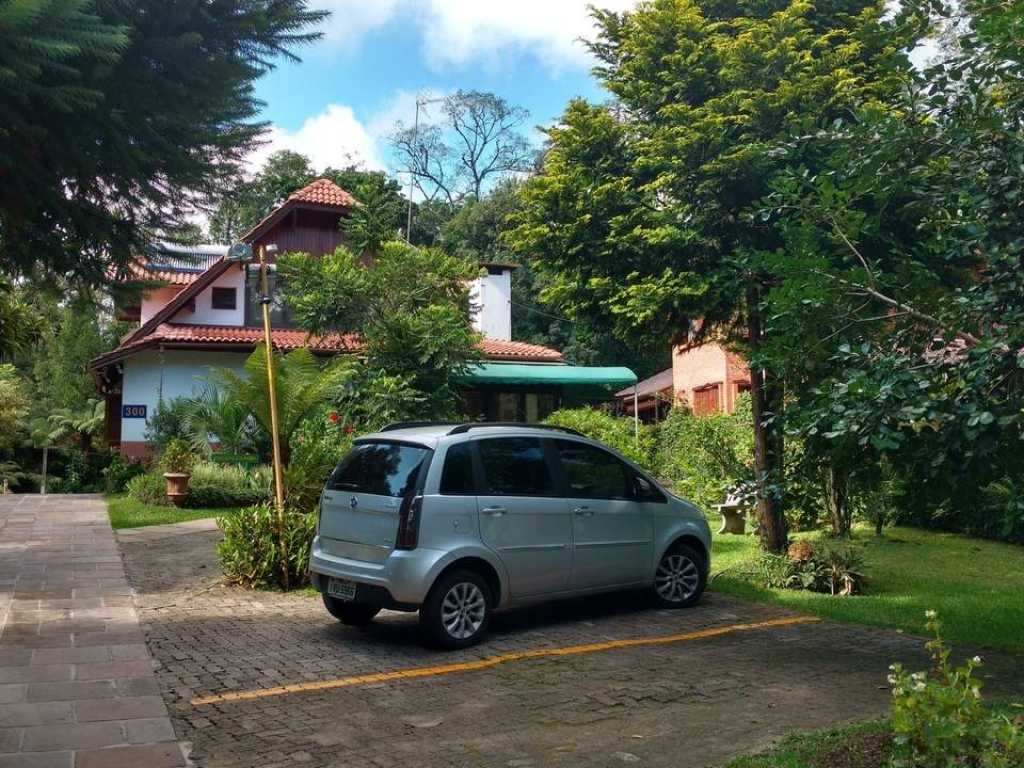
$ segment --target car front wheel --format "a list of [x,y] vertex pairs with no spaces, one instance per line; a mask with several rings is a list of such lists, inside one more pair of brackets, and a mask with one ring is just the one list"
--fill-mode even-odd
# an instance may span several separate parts
[[488,586],[482,577],[471,571],[456,571],[443,576],[432,588],[420,610],[420,626],[427,641],[434,645],[449,649],[465,648],[478,642],[486,632],[490,617],[492,600]]
[[677,544],[668,550],[663,556],[657,567],[654,584],[654,593],[657,601],[662,607],[677,608],[691,606],[699,600],[705,588],[707,579],[707,571],[704,558],[693,548],[684,544]]
[[370,623],[379,612],[380,607],[350,602],[345,602],[331,596],[324,594],[323,601],[326,608],[331,615],[346,625],[355,626],[362,626]]

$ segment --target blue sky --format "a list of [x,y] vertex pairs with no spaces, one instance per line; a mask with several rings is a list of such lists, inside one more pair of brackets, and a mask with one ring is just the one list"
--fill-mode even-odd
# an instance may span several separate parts
[[[398,119],[411,124],[416,94],[441,95],[461,88],[491,91],[530,111],[530,126],[551,124],[574,95],[602,101],[606,96],[588,72],[593,62],[578,38],[592,36],[592,23],[586,11],[587,0],[323,0],[312,4],[333,11],[333,17],[324,25],[325,39],[301,51],[301,64],[284,64],[257,83],[257,96],[267,103],[262,118],[271,122],[268,144],[252,157],[255,164],[275,149],[286,148],[307,154],[317,167],[343,164],[349,158],[368,167],[396,170],[385,139]],[[633,0],[604,0],[598,4],[619,9],[630,7]]]

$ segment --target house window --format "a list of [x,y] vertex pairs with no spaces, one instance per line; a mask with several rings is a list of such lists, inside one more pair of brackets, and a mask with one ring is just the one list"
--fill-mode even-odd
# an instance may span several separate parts
[[716,383],[695,389],[693,395],[693,412],[697,415],[703,415],[715,413],[720,410],[720,401],[719,394],[721,385]]
[[233,287],[212,287],[212,301],[211,305],[213,309],[226,310],[232,310],[236,309],[237,303],[237,289]]

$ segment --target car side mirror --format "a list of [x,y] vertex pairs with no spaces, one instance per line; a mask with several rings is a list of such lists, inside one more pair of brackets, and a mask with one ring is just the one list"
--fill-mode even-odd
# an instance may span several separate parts
[[644,478],[636,475],[634,482],[634,490],[636,498],[643,500],[644,499],[649,499],[653,494],[653,488],[650,482]]

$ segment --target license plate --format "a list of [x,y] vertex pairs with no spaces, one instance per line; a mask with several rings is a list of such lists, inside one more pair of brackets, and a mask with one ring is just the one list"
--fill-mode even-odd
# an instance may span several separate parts
[[344,601],[353,601],[356,595],[357,584],[351,581],[334,578],[330,578],[328,585],[328,595]]

